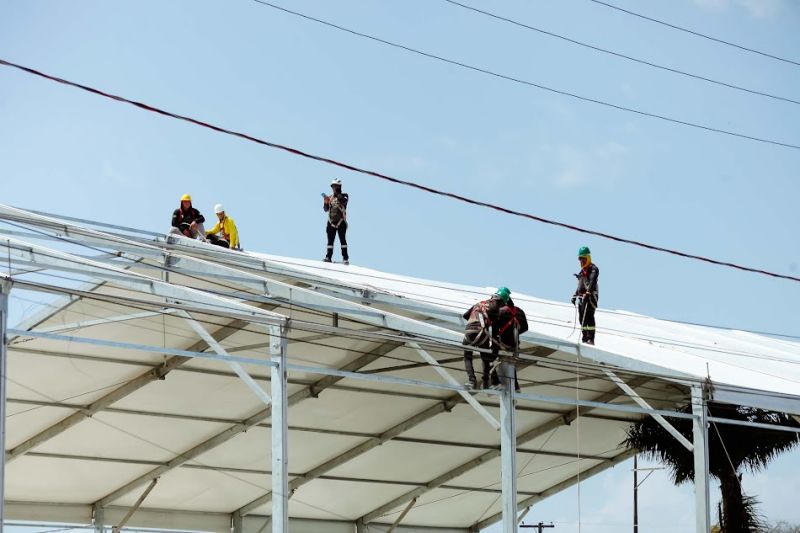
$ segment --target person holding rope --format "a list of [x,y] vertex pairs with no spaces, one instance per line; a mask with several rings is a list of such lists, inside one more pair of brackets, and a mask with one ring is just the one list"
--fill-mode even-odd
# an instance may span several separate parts
[[[499,365],[498,354],[500,350],[511,352],[517,357],[519,346],[519,335],[527,331],[529,327],[524,310],[515,306],[513,301],[510,297],[505,305],[499,309],[497,319],[492,326],[492,360],[490,376],[491,387],[497,389],[501,388],[501,383],[498,376],[497,369]],[[520,392],[520,388],[515,367],[513,364],[515,387],[516,392]],[[484,388],[488,388],[487,377],[484,376]]]
[[579,249],[578,256],[582,271],[575,275],[578,281],[576,290],[571,299],[573,306],[578,300],[578,309],[582,332],[582,342],[591,345],[595,345],[595,333],[596,329],[595,314],[599,298],[599,287],[598,283],[599,273],[599,268],[592,262],[590,249],[585,245]]
[[[464,354],[465,367],[468,379],[466,386],[471,389],[477,389],[477,383],[473,363],[474,348],[482,349],[488,351],[491,345],[491,331],[492,323],[497,320],[498,313],[501,307],[505,305],[510,298],[510,289],[501,286],[491,298],[478,302],[462,315],[467,321],[464,336],[462,343],[465,347]],[[494,356],[490,353],[481,352],[481,357],[483,369],[483,382],[488,389],[489,374]]]
[[324,262],[332,262],[332,258],[334,249],[334,243],[337,233],[339,238],[343,263],[348,266],[349,262],[348,246],[346,239],[346,233],[348,225],[346,218],[346,211],[349,199],[349,195],[342,192],[342,181],[337,178],[331,181],[332,194],[330,196],[323,194],[323,209],[328,215],[328,219],[326,227],[327,241],[327,249]]

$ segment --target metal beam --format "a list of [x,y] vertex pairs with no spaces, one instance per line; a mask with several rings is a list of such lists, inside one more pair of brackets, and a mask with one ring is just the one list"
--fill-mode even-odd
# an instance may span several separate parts
[[[265,405],[269,406],[273,400],[244,369],[238,362],[232,360],[227,363],[239,377],[254,393]],[[218,341],[201,325],[189,315],[189,313],[183,312],[185,319],[191,327],[201,338],[210,347],[219,355],[227,358],[231,357]]]
[[[361,517],[365,523],[369,523],[409,501],[441,486],[446,483],[483,464],[500,456],[500,450],[490,450],[471,460],[432,479],[423,487],[419,487],[380,506]],[[578,409],[573,409],[568,412],[528,431],[517,437],[517,446],[521,445],[559,427],[572,424],[570,423],[578,417]],[[608,402],[622,395],[616,392],[608,392],[599,397],[593,402],[598,403]],[[645,382],[647,378],[638,378],[630,382],[637,386]]]
[[157,311],[148,311],[136,313],[132,313],[109,317],[90,320],[78,321],[66,324],[59,324],[42,328],[38,328],[37,331],[42,332],[56,333],[59,332],[113,323],[118,323],[133,320],[158,316],[165,314],[170,314],[174,312],[171,308]]
[[[106,505],[156,477],[160,477],[171,470],[228,441],[239,434],[260,423],[270,418],[273,410],[269,407],[234,425],[201,443],[185,451],[166,463],[127,483],[97,501],[102,505]],[[289,406],[319,394],[323,390],[339,381],[342,377],[334,376],[326,376],[313,384],[300,390],[288,397],[287,404]],[[354,371],[370,363],[388,353],[398,346],[396,342],[381,344],[371,352],[360,356],[342,368],[348,371]]]
[[[0,445],[4,451],[6,447],[7,385],[7,341],[7,328],[9,309],[9,296],[11,289],[11,285],[7,277],[3,276],[0,280]],[[0,533],[2,533],[5,515],[4,507],[5,497],[5,456],[0,461]]]
[[417,502],[417,498],[413,498],[408,504],[404,510],[392,524],[386,533],[393,533],[397,526],[401,523],[408,513]]
[[112,528],[112,533],[119,533],[120,531],[127,523],[134,514],[140,507],[143,502],[155,487],[159,478],[155,478],[125,515],[118,523],[117,525]]
[[[452,385],[460,387],[463,385],[445,370],[436,359],[414,342],[411,342],[407,344],[418,353],[445,381]],[[459,392],[461,396],[483,419],[487,421],[494,430],[500,430],[500,424],[468,391],[464,390]]]
[[[76,412],[43,430],[13,448],[6,453],[6,461],[11,461],[23,455],[28,451],[62,433],[86,418],[90,417],[135,392],[148,384],[162,379],[171,371],[189,361],[191,357],[177,356],[172,356],[161,365],[149,370]],[[249,322],[242,320],[235,320],[221,328],[215,333],[215,337],[218,341],[229,337]],[[198,351],[207,347],[206,342],[201,340],[189,347],[187,351]]]
[[[234,318],[241,318],[264,323],[278,323],[282,317],[236,301],[207,293],[197,289],[176,285],[117,267],[78,257],[74,255],[35,245],[7,237],[1,237],[0,243],[7,248],[9,257],[15,261],[67,272],[76,272],[110,282],[117,286],[179,302],[183,300],[189,301],[198,308],[204,309],[212,314],[223,312]],[[159,251],[154,248],[153,255]]]
[[[288,426],[287,386],[288,372],[286,367],[287,357],[287,339],[285,326],[269,326],[270,338],[270,353],[272,362],[278,365],[271,367],[271,385],[274,402],[272,413],[272,428],[271,432],[272,448],[271,452],[272,466],[272,492],[279,496],[273,499],[271,516],[273,533],[288,533],[288,502],[289,498],[288,479]],[[240,517],[243,513],[236,512]]]
[[[531,496],[518,502],[518,509],[523,510],[542,500],[606,470],[615,466],[631,458],[637,452],[634,450],[626,450],[613,459],[612,461],[591,467],[583,471],[578,474],[558,483],[536,495]],[[469,530],[475,532],[480,531],[489,526],[500,521],[503,517],[502,512],[491,516],[474,524]]]
[[96,505],[92,507],[92,523],[95,533],[104,533],[105,527],[105,513],[103,508]]
[[[160,461],[76,455],[49,453],[29,452],[28,457],[78,461],[90,461],[94,462],[154,466],[163,465]],[[423,486],[425,482],[391,480],[386,479],[324,475],[317,478],[332,481],[337,481],[353,483],[368,483],[372,484],[406,486],[412,487]],[[196,464],[185,464],[180,467],[189,470],[198,470],[214,472],[227,472],[239,474],[249,474],[266,476],[272,474],[271,470],[219,466]],[[480,492],[494,494],[500,494],[502,490],[493,488],[461,485],[443,485],[442,488],[458,491]],[[538,494],[530,491],[517,491],[527,496]],[[293,473],[289,471],[289,477],[302,475],[302,473]],[[580,456],[585,459],[590,459],[590,457]],[[602,461],[611,459],[597,459]]]
[[691,390],[692,400],[692,411],[695,416],[693,423],[694,457],[694,479],[696,533],[710,533],[711,529],[710,516],[709,469],[708,426],[707,418],[708,412],[706,401],[706,392],[703,387],[693,385]]
[[[639,405],[646,409],[653,409],[650,404],[638,395],[633,388],[629,386],[612,371],[604,369],[604,373],[632,399]],[[693,452],[694,448],[692,443],[687,440],[679,431],[660,414],[652,413],[652,418],[659,424],[689,451]]]
[[504,390],[501,396],[501,421],[502,425],[500,438],[501,442],[501,482],[502,492],[501,503],[503,518],[502,533],[517,533],[517,473],[516,458],[517,454],[516,445],[516,417],[514,401],[515,371],[513,365],[503,362],[497,370]]
[[[368,440],[321,464],[302,475],[296,477],[289,484],[289,490],[291,494],[303,485],[320,477],[331,470],[391,440],[397,436],[443,412],[450,411],[454,406],[463,401],[460,395],[456,394],[447,399],[441,401],[398,424],[374,438]],[[267,493],[255,499],[238,510],[244,515],[248,514],[257,508],[269,502],[272,497],[272,493]]]

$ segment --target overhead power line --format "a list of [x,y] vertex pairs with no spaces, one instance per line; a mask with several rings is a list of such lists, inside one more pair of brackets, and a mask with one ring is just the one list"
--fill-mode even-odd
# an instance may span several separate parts
[[794,104],[800,104],[800,101],[791,98],[751,89],[735,84],[722,81],[659,64],[587,43],[549,31],[481,9],[453,0],[443,0],[455,6],[499,20],[522,28],[530,30],[599,52],[644,65],[713,84],[748,93]]
[[601,0],[588,0],[595,3],[635,17],[665,26],[680,31],[702,38],[715,42],[726,45],[748,52],[756,54],[772,59],[797,66],[800,66],[800,62],[775,55],[712,36],[651,17],[632,11],[623,8]]
[[313,154],[298,149],[204,122],[198,119],[164,110],[156,107],[61,78],[24,66],[0,59],[0,65],[8,66],[33,75],[69,86],[119,102],[128,104],[144,110],[186,122],[262,145],[287,152],[295,155],[384,180],[390,182],[474,205],[488,208],[496,211],[598,237],[676,256],[743,271],[791,281],[800,282],[800,277],[791,276],[688,253],[617,236],[545,218],[539,216],[441,190],[422,184],[397,178],[342,162],[326,157]]
[[424,51],[351,29],[308,15],[273,4],[263,0],[252,0],[256,3],[311,21],[363,38],[425,57],[486,75],[523,85],[537,88],[549,92],[614,109],[706,131],[794,149],[800,149],[800,145],[783,142],[717,128],[628,107],[566,91],[472,65]]

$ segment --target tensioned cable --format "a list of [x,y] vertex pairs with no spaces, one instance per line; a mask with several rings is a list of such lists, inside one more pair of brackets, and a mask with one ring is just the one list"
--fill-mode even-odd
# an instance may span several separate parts
[[[558,364],[563,364],[563,366],[569,366],[569,362],[550,359],[543,359],[545,364],[554,366],[554,369],[558,369]],[[761,393],[762,396],[769,396],[782,397],[777,394],[765,393]],[[598,368],[608,368],[601,365],[586,365],[585,363],[582,365],[584,369],[588,366],[598,366]],[[727,389],[728,387],[721,385],[717,385],[717,388],[722,389]],[[644,374],[640,372],[632,372],[635,374]],[[733,386],[730,390],[736,390]],[[628,373],[623,368],[622,371]],[[400,359],[407,362],[408,360]],[[606,392],[604,391],[596,391],[599,392]],[[430,350],[435,352],[436,350]],[[531,382],[535,382],[533,379]]]
[[[72,240],[62,236],[56,235],[55,237],[60,240],[88,248],[97,251],[103,252],[104,250],[84,243],[78,242]],[[233,290],[235,287],[230,286],[217,281],[217,283],[221,285],[229,288]],[[127,260],[137,263],[138,261],[127,257],[123,255],[122,257]],[[32,228],[28,228],[38,233],[47,234],[43,231]],[[202,281],[200,277],[197,276],[187,275],[193,279],[197,279]],[[443,340],[432,336],[433,342],[437,342]],[[158,267],[164,271],[171,270],[165,267]],[[241,292],[250,293],[249,289]],[[313,314],[321,314],[318,312],[314,311]],[[764,373],[767,375],[771,375],[772,374]],[[754,356],[758,356],[758,354],[754,354]],[[793,362],[792,360],[787,362]],[[16,224],[11,223],[15,226]],[[125,238],[121,240],[126,240]],[[402,360],[407,362],[407,360]],[[767,358],[762,356],[760,357]]]
[[488,11],[453,0],[442,0],[452,5],[523,28],[565,41],[589,49],[647,66],[731,89],[794,104],[800,104],[800,101],[790,98],[765,92],[718,80],[705,76],[692,73],[675,68],[663,65],[597,46],[537,27]]
[[358,31],[327,21],[295,11],[261,0],[251,0],[262,5],[360,37],[367,39],[431,59],[490,76],[519,84],[537,88],[542,90],[626,112],[640,115],[707,131],[795,149],[800,149],[800,145],[791,144],[721,129],[624,106],[543,85],[538,83],[472,65],[424,51]]
[[[366,332],[361,332],[357,330],[349,330],[351,336],[355,336],[357,337],[361,336],[369,340],[374,340],[375,336],[373,335],[368,335],[364,333]],[[559,364],[561,363],[556,363],[557,360],[547,359],[545,365],[545,366],[552,367],[557,370],[559,369]],[[433,348],[428,350],[434,353],[444,353],[448,354],[452,352],[448,351],[444,351],[437,348]],[[434,336],[429,336],[429,342],[433,342],[437,344],[443,340]],[[389,356],[386,358],[392,359],[396,359],[403,362],[411,362],[411,360]],[[754,357],[756,357],[765,358],[758,354],[750,354]],[[315,311],[308,311],[314,314],[321,314]],[[461,369],[453,368],[455,370],[462,371]],[[428,338],[425,336],[420,336],[420,338]],[[598,377],[601,379],[606,379],[601,376]],[[449,347],[451,351],[454,347]],[[298,327],[298,329],[303,329],[302,327]],[[247,330],[243,327],[243,331]],[[794,361],[786,361],[792,363]],[[768,375],[772,374],[764,373]],[[334,348],[336,347],[330,346]]]
[[[638,241],[545,218],[539,216],[441,190],[418,183],[389,176],[381,173],[361,168],[329,158],[308,153],[298,149],[257,138],[247,134],[227,129],[186,116],[174,113],[77,83],[43,73],[34,69],[0,59],[0,65],[6,65],[37,76],[70,86],[120,102],[129,104],[142,109],[176,119],[184,121],[222,133],[233,136],[309,159],[318,161],[401,185],[450,198],[466,203],[491,209],[512,215],[626,244],[664,253],[748,272],[765,275],[770,277],[800,282],[800,277],[786,275],[679,251]],[[800,145],[783,144],[788,147],[800,149]],[[765,142],[773,142],[760,139],[755,139]]]
[[652,22],[699,37],[745,51],[797,66],[800,66],[800,62],[765,52],[729,41],[718,38],[693,30],[635,12],[612,4],[601,0],[588,0],[595,3],[635,17]]
[[[572,367],[572,363],[556,359],[534,358],[537,361],[541,359],[541,364],[556,370],[563,370],[568,371]],[[357,330],[352,330],[348,329],[348,335],[356,337],[362,337],[368,340],[374,340],[378,338],[385,340],[392,340],[388,336],[377,336],[374,334]],[[417,338],[437,345],[445,340],[432,335],[419,335]],[[435,347],[427,349],[433,353],[438,353],[451,354],[453,350],[457,350],[460,346],[456,347],[450,346],[445,342],[446,351]],[[411,362],[411,360],[386,356],[390,359],[396,359],[403,362]],[[648,373],[654,377],[663,377],[669,380],[670,376],[664,376],[653,373]],[[594,365],[600,371],[609,367],[602,365]],[[100,298],[100,295],[86,295],[86,297],[95,299]],[[297,322],[295,328],[302,329],[302,322]],[[584,362],[582,365],[584,372],[589,365]],[[606,379],[601,376],[598,376],[599,379]],[[25,282],[33,285],[35,283]],[[717,387],[724,387],[722,384]],[[624,372],[624,368],[619,370]],[[753,354],[754,357],[759,354]],[[139,308],[144,309],[141,305]],[[786,361],[791,363],[794,361]]]
[[[739,331],[761,335],[794,339],[800,339],[799,335],[754,330],[738,327],[726,326],[697,322],[643,315],[633,315],[627,312],[616,311],[612,309],[599,309],[599,313],[626,316],[649,320],[662,320],[679,324],[735,331]],[[488,293],[484,290],[475,290],[465,286],[455,288],[423,280],[406,278],[400,279],[369,273],[359,272],[358,276],[396,282],[423,287],[466,292],[485,297]],[[434,297],[427,293],[419,293],[408,290],[397,290],[398,293],[414,296],[424,296],[431,300],[451,304],[464,305],[461,301],[450,298]],[[568,303],[516,296],[514,300],[530,302],[534,304],[570,308],[575,307]],[[301,262],[270,258],[268,262],[302,267],[303,268],[319,270],[327,273],[328,269],[322,266],[313,265]]]
[[[167,452],[175,456],[174,458],[182,458],[187,463],[194,463],[198,465],[211,468],[211,465],[205,463],[195,457],[187,457],[185,452],[177,452],[131,431],[127,430],[100,418],[96,416],[85,417],[93,421],[120,432],[128,436]],[[240,482],[260,490],[271,492],[271,489],[245,479],[227,471],[212,469],[212,471],[218,474]],[[309,503],[290,495],[294,501],[316,510],[324,512],[341,519],[346,519],[348,518],[335,512]],[[52,402],[58,401],[38,389],[32,388],[18,382],[14,382],[18,385]]]

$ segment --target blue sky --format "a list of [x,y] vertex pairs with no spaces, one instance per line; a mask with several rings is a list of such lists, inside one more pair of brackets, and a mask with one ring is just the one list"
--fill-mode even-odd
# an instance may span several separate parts
[[[547,217],[669,247],[778,272],[800,275],[800,240],[797,236],[798,151],[707,133],[607,109],[428,60],[286,15],[248,0],[218,1],[61,2],[32,0],[0,3],[0,57],[177,112],[371,169]],[[502,285],[547,298],[567,300],[573,288],[576,248],[587,243],[601,269],[602,306],[662,317],[798,335],[798,284],[678,259],[457,203],[329,167],[138,110],[3,68],[0,72],[0,163],[2,203],[164,231],[181,194],[189,191],[206,216],[219,201],[238,222],[244,248],[297,257],[323,258],[325,242],[320,197],[332,177],[341,177],[351,197],[349,242],[352,263],[409,275],[486,286]],[[368,33],[546,85],[669,116],[792,143],[800,143],[800,107],[702,83],[593,52],[463,10],[439,0],[371,1],[275,0],[282,5]],[[800,68],[732,49],[617,13],[587,0],[474,2],[470,3],[541,28],[666,65],[752,88],[796,98],[800,92]],[[677,0],[669,2],[617,1],[620,5],[769,52],[798,59],[800,6],[788,0]],[[582,531],[611,531],[630,520],[628,463],[583,485]],[[768,519],[800,522],[800,510],[785,498],[798,492],[799,452],[793,452],[744,485],[760,497]],[[673,489],[662,475],[654,475],[643,488],[643,520],[667,528],[680,508],[691,523],[691,489]],[[574,490],[539,505],[535,520],[560,520],[559,532],[578,531]]]

